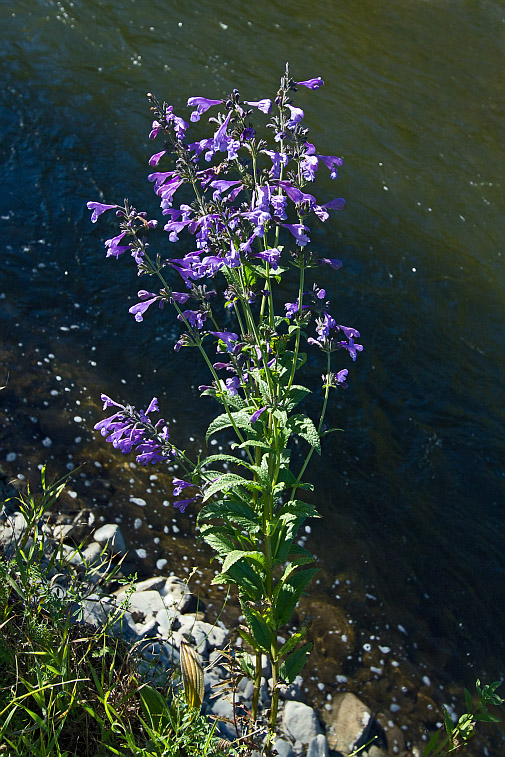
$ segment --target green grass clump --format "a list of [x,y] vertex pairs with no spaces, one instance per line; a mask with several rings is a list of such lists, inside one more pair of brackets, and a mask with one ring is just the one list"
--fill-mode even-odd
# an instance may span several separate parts
[[[155,757],[217,756],[224,754],[215,731],[216,725],[200,714],[199,708],[188,707],[174,670],[163,689],[145,683],[137,671],[136,647],[111,634],[110,628],[125,611],[124,607],[112,612],[105,626],[100,628],[77,622],[79,604],[97,587],[95,565],[79,575],[65,556],[62,546],[46,536],[48,513],[64,487],[64,480],[48,484],[42,470],[42,494],[35,496],[29,490],[17,500],[27,527],[0,554],[0,756],[70,757],[99,757],[103,755],[143,755]],[[107,582],[115,572],[101,570],[101,582]]]

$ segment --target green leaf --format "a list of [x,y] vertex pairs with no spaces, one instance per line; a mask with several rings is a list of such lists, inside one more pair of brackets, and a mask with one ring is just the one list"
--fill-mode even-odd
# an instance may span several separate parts
[[237,448],[242,449],[251,446],[260,448],[270,452],[275,452],[275,448],[270,445],[264,441],[252,439],[248,439],[242,443],[237,445],[236,444]]
[[240,560],[244,559],[250,562],[251,561],[259,565],[264,569],[265,561],[265,555],[258,551],[250,551],[234,550],[229,553],[223,563],[222,570],[223,573],[228,572],[233,565]]
[[282,585],[278,584],[274,593],[273,612],[276,623],[276,627],[279,628],[284,625],[291,619],[296,605],[305,587],[319,570],[317,569],[311,569],[307,570],[302,570],[290,576]]
[[292,634],[279,650],[278,655],[278,659],[280,659],[291,651],[302,639],[306,634],[308,628],[308,624],[304,624],[300,629],[300,630]]
[[260,518],[252,508],[244,502],[225,500],[218,502],[210,502],[204,505],[197,518],[198,523],[208,520],[217,519],[222,519],[235,524],[242,529],[245,529],[251,533],[255,533],[260,528]]
[[290,389],[286,396],[284,405],[285,409],[289,412],[307,396],[311,391],[305,387],[300,385],[293,385]]
[[208,500],[213,494],[234,488],[238,486],[246,486],[251,483],[251,482],[236,474],[231,473],[223,474],[206,489],[204,498],[204,502]]
[[282,679],[289,683],[292,683],[303,668],[307,660],[307,658],[312,648],[312,643],[309,642],[291,653],[281,665],[279,672]]
[[307,518],[319,518],[321,517],[316,509],[312,504],[306,503],[300,500],[291,500],[283,505],[277,514],[286,521],[295,518],[300,518],[304,520]]
[[200,527],[201,534],[205,542],[211,546],[217,554],[223,557],[234,548],[233,540],[228,533],[218,526],[207,524],[205,524]]
[[312,448],[314,448],[319,455],[321,454],[320,436],[312,420],[307,416],[303,414],[298,414],[291,417],[288,422],[288,426],[294,434],[298,435],[307,441]]
[[443,708],[445,729],[449,737],[450,738],[451,738],[454,727],[452,720],[448,711],[444,706]]
[[469,691],[465,688],[464,689],[464,693],[466,706],[468,713],[472,712],[473,706],[472,697]]
[[474,716],[475,720],[479,721],[480,722],[487,722],[491,723],[496,722],[500,722],[500,718],[499,718],[487,712],[485,713],[476,713]]
[[340,431],[340,432],[344,431],[344,429],[338,428],[330,428],[332,429],[327,429],[324,431],[320,433],[320,437],[322,438],[329,434],[334,432],[336,431]]
[[167,714],[166,700],[156,689],[149,685],[144,685],[139,690],[142,708],[151,727],[158,729],[163,725],[165,728],[169,721]]
[[240,599],[242,611],[254,639],[257,645],[266,652],[270,653],[271,639],[270,632],[265,622],[257,613],[253,612],[246,602]]
[[234,455],[222,454],[209,455],[200,465],[200,469],[212,463],[222,461],[226,462],[230,462],[234,464],[243,464],[244,461]]
[[234,423],[237,428],[246,429],[253,432],[252,426],[249,421],[249,414],[243,410],[239,410],[230,414],[226,413],[220,415],[212,421],[207,430],[205,439],[207,442],[211,435],[223,429],[231,427]]

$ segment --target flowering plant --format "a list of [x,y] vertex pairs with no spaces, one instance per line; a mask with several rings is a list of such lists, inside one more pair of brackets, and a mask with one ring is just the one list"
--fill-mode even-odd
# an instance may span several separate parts
[[[120,233],[105,242],[108,258],[131,253],[139,275],[159,280],[157,291],[138,290],[138,302],[128,311],[141,323],[151,305],[174,307],[183,330],[174,350],[199,349],[213,380],[199,390],[215,399],[224,409],[207,428],[206,439],[224,429],[233,429],[235,454],[215,454],[195,462],[172,442],[167,423],[150,418],[159,408],[155,397],[144,412],[101,395],[105,408],[114,408],[114,413],[94,426],[123,454],[135,451],[141,464],[176,460],[185,477],[173,479],[175,506],[182,511],[201,500],[198,522],[203,539],[214,549],[223,567],[214,582],[236,585],[245,622],[239,632],[255,653],[252,717],[257,719],[262,653],[270,658],[273,682],[269,734],[271,741],[277,713],[279,682],[291,682],[303,667],[311,646],[304,642],[306,623],[283,644],[278,641],[279,630],[289,622],[302,593],[316,571],[306,566],[313,561],[309,552],[297,543],[297,533],[307,517],[318,517],[315,508],[298,497],[300,490],[313,489],[301,479],[314,451],[321,455],[321,440],[328,432],[323,423],[330,390],[345,387],[349,369],[332,365],[333,355],[345,352],[353,361],[362,349],[357,329],[339,324],[330,313],[325,290],[316,285],[307,288],[306,274],[321,267],[339,270],[340,260],[321,257],[309,250],[310,230],[306,220],[313,215],[326,222],[332,210],[342,210],[345,201],[338,197],[322,204],[304,188],[313,182],[321,165],[336,179],[341,158],[318,154],[303,123],[304,111],[292,103],[291,95],[299,86],[315,90],[324,84],[320,77],[294,82],[287,67],[274,100],[242,101],[236,89],[226,100],[189,97],[192,124],[212,108],[213,136],[189,142],[189,124],[174,112],[172,106],[148,94],[154,119],[150,139],[163,138],[163,148],[148,160],[154,171],[147,176],[160,200],[168,241],[174,244],[184,230],[194,237],[194,250],[179,258],[152,251],[152,235],[159,232],[158,222],[125,202],[123,206],[89,202],[93,223],[105,211],[116,210]],[[321,417],[316,422],[297,408],[311,390],[294,381],[306,360],[303,343],[325,355]],[[298,297],[278,311],[280,282],[295,269],[298,277]],[[297,435],[309,445],[303,464],[292,465],[290,444]],[[271,143],[258,134],[251,118],[258,112]],[[192,197],[176,206],[174,197],[188,188]],[[226,329],[218,323],[224,317],[234,325]]]

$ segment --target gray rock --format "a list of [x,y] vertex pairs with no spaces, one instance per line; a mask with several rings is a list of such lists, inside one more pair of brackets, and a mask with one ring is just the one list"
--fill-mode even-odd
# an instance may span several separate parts
[[237,733],[233,721],[233,704],[223,696],[212,701],[209,708],[211,713],[220,718],[226,718],[226,720],[218,720],[218,724],[217,727],[221,735],[225,738],[232,740],[237,739]]
[[277,738],[274,743],[274,748],[277,752],[279,757],[294,757],[294,754],[292,746],[289,742],[281,738]]
[[166,580],[164,588],[160,591],[164,597],[165,601],[167,607],[173,607],[183,614],[189,608],[193,599],[193,596],[187,587],[187,583],[176,577],[170,577]]
[[215,629],[212,625],[202,621],[196,620],[194,615],[189,614],[179,616],[178,621],[180,625],[180,632],[184,634],[202,656],[206,656],[208,649],[208,636]]
[[144,623],[136,623],[136,629],[137,635],[139,639],[146,638],[152,638],[157,636],[159,627],[156,619],[153,617]]
[[355,746],[359,747],[365,743],[372,724],[371,711],[369,707],[358,699],[354,694],[348,692],[334,696],[330,711],[324,710],[322,716],[327,726],[327,738],[330,749],[341,752],[345,757],[352,752]]
[[296,676],[295,680],[290,684],[284,684],[280,686],[279,691],[279,695],[281,699],[288,700],[297,701],[301,701],[303,697],[302,689],[303,683],[303,678],[300,676]]
[[168,609],[164,607],[156,613],[156,620],[159,625],[161,634],[169,635],[173,631],[175,624],[174,622],[177,617],[177,611],[172,608],[168,608]]
[[[150,615],[155,615],[165,609],[164,599],[159,592],[149,590],[147,591],[136,591],[130,596],[129,603],[129,609],[132,611],[137,611],[145,616]],[[118,600],[122,601],[121,599],[121,595],[118,595]],[[123,597],[126,598],[126,593]]]
[[287,701],[285,705],[282,717],[282,731],[295,741],[299,741],[307,745],[312,739],[320,733],[321,729],[314,710],[304,703],[293,701]]
[[166,583],[167,578],[162,576],[156,576],[149,578],[135,584],[134,587],[136,591],[147,591],[152,590],[157,592],[162,593]]
[[[368,749],[368,757],[388,757],[388,756],[387,752],[386,752],[375,745],[371,745]],[[413,753],[413,757],[414,755],[414,751]]]
[[126,553],[126,546],[124,538],[118,525],[116,524],[106,524],[98,529],[94,534],[94,540],[99,543],[107,546],[108,551],[112,554],[118,554],[122,555]]
[[218,626],[213,626],[208,633],[207,637],[207,641],[209,648],[213,650],[218,649],[223,649],[227,644],[229,640],[229,632],[225,629],[223,629]]
[[165,686],[172,673],[174,668],[179,662],[179,654],[175,648],[170,644],[157,641],[149,641],[145,640],[138,645],[137,653],[139,657],[137,661],[137,670],[144,680],[152,683],[157,686]]
[[329,749],[328,742],[326,738],[323,734],[319,734],[311,740],[308,746],[307,753],[307,757],[329,757]]
[[98,542],[93,541],[81,551],[81,556],[82,562],[87,568],[95,567],[106,562],[106,557],[102,553],[102,547]]
[[242,701],[252,701],[253,694],[254,690],[254,684],[250,679],[242,678],[237,687]]

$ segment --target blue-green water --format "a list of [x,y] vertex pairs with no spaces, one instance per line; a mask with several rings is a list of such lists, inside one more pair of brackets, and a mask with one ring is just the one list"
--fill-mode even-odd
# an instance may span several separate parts
[[[403,709],[392,719],[414,730],[431,721],[423,696],[439,704],[458,691],[477,677],[493,680],[503,676],[503,623],[505,548],[504,487],[504,257],[504,115],[505,13],[500,2],[413,0],[289,3],[198,2],[183,8],[170,0],[60,2],[21,0],[13,8],[1,4],[2,43],[0,233],[0,385],[9,383],[0,396],[3,419],[0,459],[8,474],[29,473],[47,459],[55,471],[89,458],[85,471],[77,476],[67,505],[93,503],[106,518],[119,517],[134,547],[146,549],[136,568],[149,574],[159,559],[167,559],[166,571],[206,560],[193,538],[194,521],[163,506],[170,477],[164,472],[139,470],[110,452],[91,429],[100,416],[99,391],[139,405],[156,395],[181,438],[197,449],[212,411],[194,388],[207,379],[193,359],[172,350],[178,329],[171,317],[156,314],[137,325],[127,313],[138,288],[134,269],[127,260],[105,260],[102,242],[114,228],[105,220],[91,227],[86,200],[152,202],[147,174],[149,115],[144,93],[152,91],[181,111],[189,94],[221,98],[236,85],[248,100],[272,95],[287,59],[298,79],[323,75],[324,89],[297,93],[319,152],[344,156],[337,185],[322,177],[320,193],[346,196],[346,210],[314,235],[317,248],[343,260],[344,268],[325,283],[339,321],[359,327],[365,350],[350,371],[350,390],[339,395],[330,409],[330,423],[345,429],[313,464],[310,473],[323,519],[313,525],[308,544],[321,559],[322,571],[306,608],[314,614],[315,671],[327,688],[312,695],[318,703],[335,690],[337,673],[380,714],[395,695]],[[400,667],[385,659],[382,675],[372,675],[361,648],[373,635],[392,648]],[[352,650],[327,630],[341,631],[351,617],[355,635]],[[130,501],[131,495],[149,501],[144,510]],[[317,390],[319,367],[313,365],[313,386]]]

